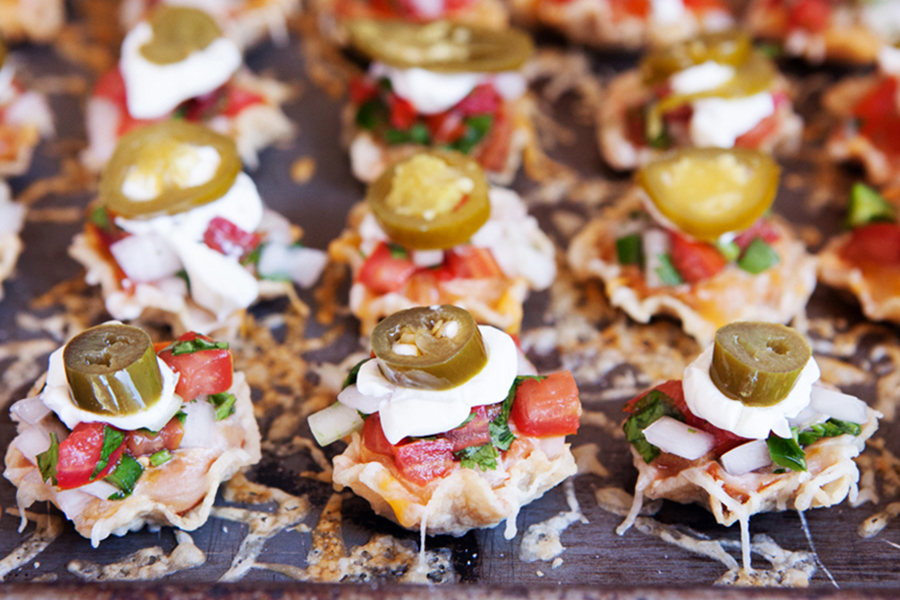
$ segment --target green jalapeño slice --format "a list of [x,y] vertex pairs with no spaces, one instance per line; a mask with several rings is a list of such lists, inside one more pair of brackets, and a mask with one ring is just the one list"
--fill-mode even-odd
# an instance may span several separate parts
[[373,331],[371,339],[373,351],[384,376],[393,383],[401,387],[432,390],[442,390],[460,386],[482,370],[487,362],[487,352],[480,332],[472,316],[462,308],[450,305],[408,309],[394,314],[380,322]]
[[7,46],[0,39],[0,67],[2,67],[5,62],[8,52]]
[[534,49],[532,39],[521,30],[510,28],[499,31],[481,27],[441,21],[424,24],[395,20],[379,20],[358,19],[347,22],[351,45],[371,59],[399,68],[422,68],[430,71],[450,73],[461,72],[487,73],[518,69],[530,56]]
[[473,160],[457,152],[435,150],[421,153],[395,164],[370,185],[367,191],[366,201],[382,228],[394,242],[410,249],[421,250],[447,249],[465,242],[489,219],[490,211],[487,181],[481,167]]
[[150,21],[152,32],[152,39],[140,48],[140,53],[150,62],[161,65],[177,63],[187,58],[191,53],[204,49],[222,35],[220,28],[209,14],[195,8],[162,4],[154,11]]
[[726,66],[739,67],[747,61],[753,52],[752,41],[747,34],[736,31],[726,31],[702,35],[670,46],[653,50],[641,61],[640,68],[644,81],[650,85],[662,83],[676,73],[691,67],[711,61]]
[[765,322],[739,322],[724,326],[716,332],[710,375],[712,381],[723,394],[748,406],[763,407],[775,405],[784,399],[789,394],[801,372],[811,358],[811,348],[804,336],[784,325]]
[[[121,138],[113,155],[104,169],[99,186],[100,201],[109,210],[126,218],[144,219],[166,214],[177,214],[218,199],[230,189],[241,170],[241,161],[234,141],[203,126],[179,120],[171,120],[150,125],[133,131]],[[206,174],[197,182],[197,171]]]
[[773,203],[779,182],[780,168],[771,156],[759,151],[741,148],[726,149],[703,148],[679,150],[640,169],[637,174],[637,181],[662,215],[684,232],[700,240],[715,242],[722,234],[740,231],[749,227],[765,213]]
[[163,386],[162,377],[151,340],[147,333],[136,327],[120,324],[104,324],[84,331],[69,342],[62,353],[67,377],[75,404],[82,409],[93,413],[116,416],[125,416],[137,413],[155,404],[160,398]]

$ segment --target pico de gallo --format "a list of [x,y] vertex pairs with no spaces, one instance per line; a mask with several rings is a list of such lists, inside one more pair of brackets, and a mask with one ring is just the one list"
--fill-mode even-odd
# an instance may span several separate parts
[[[599,2],[608,2],[614,22],[626,19],[633,18],[644,20],[648,19],[653,11],[653,0],[593,0]],[[729,10],[726,4],[720,0],[682,0],[681,5],[700,19],[709,12],[729,14]],[[550,0],[550,4],[566,5],[585,1],[583,0]]]
[[[236,397],[231,391],[233,378],[233,360],[227,344],[193,332],[185,333],[173,342],[151,345],[149,337],[140,329],[119,324],[106,324],[87,330],[71,341],[63,353],[72,406],[65,406],[56,413],[69,425],[74,424],[64,437],[50,431],[50,447],[35,456],[42,480],[64,490],[79,488],[102,480],[118,489],[106,499],[121,500],[129,496],[146,470],[166,465],[179,449],[187,426],[188,413],[182,409],[184,403],[206,402],[212,405],[216,421],[226,420],[234,413]],[[141,412],[166,402],[170,407],[163,416],[164,424],[154,415],[151,423],[141,417]],[[173,389],[166,389],[157,359],[179,378]],[[110,381],[128,379],[133,385],[116,385]],[[108,365],[98,361],[98,356],[109,356]],[[164,397],[166,393],[176,395],[174,404]],[[126,424],[122,417],[132,417]]]
[[861,183],[856,183],[851,191],[845,225],[850,231],[850,237],[840,248],[839,253],[842,258],[852,264],[878,266],[888,268],[900,266],[900,224],[898,224],[896,206],[888,201],[876,190]]
[[[484,472],[508,467],[523,450],[522,445],[577,433],[582,408],[575,382],[568,370],[544,376],[516,375],[518,350],[511,337],[491,327],[477,326],[471,315],[457,307],[446,305],[403,310],[382,321],[372,334],[373,357],[354,366],[335,404],[309,418],[310,427],[319,444],[326,445],[351,434],[358,437],[362,462],[380,462],[400,475],[401,480],[412,486],[427,486],[459,469],[476,469]],[[389,382],[390,392],[370,397],[370,381]],[[416,402],[426,402],[428,415],[410,422],[409,413],[420,414]]]

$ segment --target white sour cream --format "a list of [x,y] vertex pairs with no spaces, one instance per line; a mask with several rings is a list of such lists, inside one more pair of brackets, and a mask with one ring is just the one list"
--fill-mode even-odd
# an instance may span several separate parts
[[147,119],[163,117],[174,109],[185,100],[211,92],[228,81],[242,63],[242,53],[233,42],[223,37],[216,39],[205,48],[192,52],[185,60],[169,64],[156,64],[144,58],[139,49],[153,38],[152,28],[148,22],[141,22],[125,36],[122,47],[120,66],[126,89],[128,110],[132,117]]
[[737,138],[753,129],[761,120],[773,114],[775,110],[774,100],[770,92],[762,92],[751,96],[731,99],[715,98],[704,98],[696,100],[692,103],[693,113],[690,124],[690,135],[693,145],[699,147],[712,147],[729,148],[733,147]]
[[366,414],[379,413],[385,437],[392,444],[396,444],[406,437],[419,437],[443,433],[460,425],[469,415],[473,407],[501,402],[507,395],[517,374],[518,352],[514,341],[508,334],[489,326],[479,326],[488,356],[488,362],[481,371],[462,385],[446,390],[420,390],[396,386],[384,377],[376,360],[366,361],[359,370],[357,383],[341,392],[337,399],[343,404]]
[[900,36],[900,2],[893,0],[881,0],[883,1],[861,2],[861,19],[865,25],[880,37],[889,42],[894,41]]
[[900,77],[900,49],[886,44],[881,46],[878,55],[878,64],[880,71],[891,76]]
[[658,23],[676,23],[682,20],[686,11],[685,7],[682,0],[651,0],[651,16],[652,20]]
[[182,404],[182,398],[174,393],[179,376],[170,369],[161,359],[157,359],[163,381],[163,388],[160,399],[149,408],[138,413],[126,416],[115,416],[103,415],[83,410],[74,403],[66,375],[63,357],[64,347],[57,350],[50,355],[46,383],[45,387],[39,396],[44,405],[55,413],[70,431],[80,422],[102,422],[123,430],[135,430],[141,428],[160,431],[178,411]]
[[767,407],[752,407],[726,397],[713,383],[709,374],[713,353],[713,346],[709,346],[684,372],[683,387],[686,403],[693,414],[706,420],[717,427],[748,439],[766,439],[770,432],[784,438],[792,437],[789,420],[796,417],[809,405],[812,386],[820,377],[820,370],[814,358],[810,358],[787,397],[775,405]]
[[481,83],[493,83],[496,91],[506,100],[514,100],[523,95],[527,87],[524,77],[516,72],[504,72],[495,74],[473,73],[439,73],[419,68],[403,69],[376,62],[370,68],[370,75],[374,78],[386,77],[390,80],[393,92],[412,104],[417,113],[427,115],[443,112],[453,107],[467,96]]
[[680,95],[686,95],[698,93],[713,89],[723,84],[733,78],[736,72],[733,67],[720,64],[714,61],[707,61],[678,72],[670,77],[669,82],[673,92]]

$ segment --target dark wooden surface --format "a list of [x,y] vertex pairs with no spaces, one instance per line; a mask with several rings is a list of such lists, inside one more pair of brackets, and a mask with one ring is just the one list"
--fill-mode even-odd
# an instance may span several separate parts
[[[726,571],[724,565],[632,530],[621,538],[614,533],[620,518],[597,507],[593,491],[606,485],[632,489],[636,475],[625,442],[605,438],[597,427],[584,427],[572,445],[595,442],[601,446],[600,460],[611,472],[607,478],[586,475],[575,478],[576,495],[589,524],[574,523],[563,535],[563,563],[555,569],[548,563],[523,563],[517,558],[521,534],[529,526],[567,509],[562,487],[522,510],[518,520],[520,537],[507,542],[501,528],[470,533],[460,538],[438,537],[428,540],[429,549],[448,548],[461,584],[478,584],[467,589],[480,595],[518,597],[653,598],[690,596],[724,598],[733,593],[722,589],[689,592],[684,588],[707,588]],[[144,531],[106,540],[95,550],[67,524],[64,534],[33,562],[8,575],[0,594],[25,598],[74,594],[85,597],[149,595],[313,597],[383,595],[368,588],[300,585],[270,571],[252,570],[238,587],[208,587],[226,571],[246,531],[236,524],[213,519],[191,535],[209,559],[202,567],[173,574],[164,583],[188,587],[71,587],[78,580],[65,569],[74,556],[99,563],[113,562],[138,549],[158,544],[169,550],[176,544],[171,530]],[[290,147],[265,151],[260,168],[252,173],[266,202],[306,229],[304,243],[321,249],[341,231],[347,209],[362,196],[363,186],[351,178],[346,153],[337,142],[340,104],[306,81],[301,98],[287,106],[288,114],[300,124],[300,135]],[[890,544],[900,541],[900,522],[870,540],[856,535],[857,525],[876,510],[870,503],[855,510],[846,505],[807,513],[809,528],[821,561],[841,588],[882,588],[876,596],[889,596],[900,587],[900,551]],[[26,308],[29,299],[80,273],[78,265],[66,256],[65,247],[81,224],[28,223],[23,235],[25,246],[16,277],[4,285],[7,297],[0,306],[0,335],[9,340],[27,335],[15,325],[15,315]],[[330,486],[299,477],[301,471],[315,468],[307,452],[279,459],[266,455],[249,479],[309,497],[315,507],[306,521],[312,527],[331,491]],[[373,515],[364,501],[353,499],[344,504],[344,537],[349,548],[366,542],[373,533],[387,533],[416,543],[419,534],[405,531]],[[667,503],[656,518],[702,536],[739,541],[738,527],[722,528],[701,508]],[[247,61],[253,69],[267,69],[286,81],[305,80],[297,40],[286,48],[264,45],[248,54]],[[785,550],[810,549],[796,512],[754,516],[750,532],[768,534]],[[294,531],[281,533],[267,544],[260,560],[305,566],[311,535]],[[591,130],[580,127],[577,144],[554,152],[589,176],[609,175],[600,165]],[[799,221],[814,219],[828,231],[836,230],[840,210],[831,207],[816,215],[805,214],[800,195],[786,192],[779,201],[777,210]],[[60,137],[67,140],[84,135],[79,100],[62,96],[54,99]],[[37,73],[64,74],[75,69],[46,48],[24,47],[17,51]],[[821,288],[815,295],[810,313],[860,319],[857,308],[838,294]],[[58,169],[53,142],[45,143],[30,175],[11,181],[18,192],[36,178]],[[17,519],[5,513],[0,520],[0,558],[29,536],[33,526],[20,536]],[[293,159],[313,155],[318,166],[314,179],[304,187],[294,184],[287,175]],[[779,592],[770,597],[829,596],[836,590],[820,566],[808,592]],[[385,588],[384,595],[453,597],[454,591],[422,588]],[[89,193],[42,200],[40,206],[85,206]],[[546,296],[538,294],[526,306],[526,324],[539,323]],[[5,410],[0,416],[0,448],[5,448],[15,431]],[[604,411],[618,421],[622,403],[588,403],[587,409]],[[0,479],[0,507],[14,507],[14,488]],[[900,448],[894,425],[886,422],[879,434],[897,452]],[[19,584],[53,573],[65,587]],[[567,97],[558,108],[557,117],[573,126],[567,116],[572,100]],[[603,56],[592,56],[598,73],[611,70]],[[797,160],[787,162],[789,172],[802,172],[809,166]],[[632,63],[630,57],[614,57],[616,69]],[[553,208],[539,207],[539,215],[548,218]],[[874,597],[856,592],[845,597]],[[344,340],[341,347],[353,346],[353,340]],[[518,188],[530,187],[520,178]],[[768,566],[757,557],[755,566]],[[805,69],[789,64],[796,73]]]

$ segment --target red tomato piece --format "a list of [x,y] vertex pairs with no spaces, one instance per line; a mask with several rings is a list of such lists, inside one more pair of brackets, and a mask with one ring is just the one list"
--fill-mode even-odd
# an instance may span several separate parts
[[626,17],[636,17],[642,19],[646,19],[650,13],[650,4],[649,0],[612,0],[613,20],[620,20]]
[[183,104],[184,112],[184,118],[189,121],[196,122],[208,119],[218,112],[219,107],[223,102],[224,89],[221,87],[208,93],[190,99]]
[[514,124],[502,108],[495,114],[493,124],[480,144],[481,148],[477,152],[476,159],[486,171],[501,172],[505,167],[508,160],[512,135],[514,128]]
[[504,275],[489,249],[466,245],[462,245],[445,252],[445,263],[448,271],[454,278],[475,279],[480,279],[498,277]]
[[253,91],[231,85],[226,84],[225,91],[225,104],[221,112],[222,115],[229,117],[234,117],[247,108],[259,104],[265,104],[266,101],[264,96]]
[[466,128],[464,121],[463,115],[455,110],[451,110],[433,115],[428,115],[423,118],[428,129],[435,144],[449,144],[458,140],[465,134]]
[[241,258],[245,256],[258,246],[261,240],[261,236],[244,230],[225,218],[217,216],[210,221],[207,229],[204,234],[203,239],[207,246],[227,256]]
[[484,83],[477,86],[462,100],[453,108],[464,116],[485,115],[485,114],[492,115],[497,112],[502,103],[502,99],[492,85],[488,83]]
[[348,89],[351,102],[358,106],[378,96],[378,87],[376,83],[368,79],[361,77],[356,77],[350,80]]
[[886,76],[880,83],[872,88],[852,109],[853,116],[860,121],[860,134],[867,138],[879,149],[889,154],[900,154],[900,116],[896,107],[896,102],[898,82],[896,78]]
[[725,257],[711,244],[691,239],[677,232],[670,232],[672,245],[671,252],[671,259],[673,265],[687,283],[696,283],[712,277],[721,271],[727,264]]
[[57,470],[57,480],[59,489],[69,489],[81,486],[105,477],[117,465],[125,447],[124,443],[111,453],[108,464],[95,478],[91,476],[100,459],[107,425],[103,423],[83,423],[78,424],[64,441],[60,443]]
[[885,265],[900,265],[900,226],[893,223],[873,223],[853,230],[850,240],[841,250],[841,256],[846,260],[857,263],[875,263]]
[[389,455],[393,455],[394,451],[394,447],[385,437],[380,421],[380,417],[378,412],[369,416],[365,419],[362,431],[362,442],[368,450],[374,453]]
[[759,238],[769,244],[777,242],[780,237],[778,232],[764,217],[755,222],[752,226],[737,236],[734,241],[737,246],[743,251],[753,242],[753,240]]
[[393,292],[402,288],[417,269],[414,263],[409,258],[397,258],[393,257],[389,246],[382,242],[364,262],[357,279],[375,293],[383,294]]
[[526,380],[519,385],[513,404],[510,418],[518,430],[527,435],[537,437],[549,437],[573,434],[578,430],[582,409],[575,380],[569,371],[554,373],[539,381],[531,379]]
[[394,447],[394,456],[395,465],[407,480],[419,485],[425,485],[435,479],[446,476],[455,466],[453,458],[452,447],[450,441],[442,437],[432,440],[421,439]]
[[415,108],[410,102],[400,97],[393,93],[388,95],[388,105],[390,113],[390,122],[391,126],[397,129],[404,130],[408,129],[414,125],[416,121],[417,115]]
[[807,30],[813,32],[819,32],[827,29],[831,13],[831,8],[827,0],[799,0],[794,6],[788,17],[789,26],[792,28],[798,28]]
[[445,9],[445,13],[449,12],[462,10],[469,7],[473,5],[474,0],[445,0],[444,5]]
[[473,409],[473,416],[469,422],[444,434],[451,444],[453,453],[455,453],[472,446],[479,446],[489,443],[491,439],[489,429],[489,424],[499,413],[501,408],[500,404],[485,406],[480,406]]
[[183,424],[176,418],[172,418],[160,431],[155,434],[140,430],[131,431],[127,432],[125,443],[129,453],[134,457],[148,456],[165,449],[173,451],[179,447],[184,434]]
[[721,0],[684,0],[683,3],[686,8],[691,11],[697,13],[702,13],[714,10],[727,10],[727,8]]
[[[231,387],[233,379],[233,367],[231,350],[221,349],[203,350],[191,353],[174,355],[171,349],[167,349],[157,355],[174,371],[180,375],[175,391],[183,400],[190,401],[200,396],[225,392]],[[199,337],[208,341],[213,342],[211,338],[192,332],[188,332],[177,338],[180,342],[193,340]]]
[[127,94],[123,77],[118,66],[98,77],[93,90],[93,96],[98,97],[102,97],[112,101],[119,106],[126,106]]

